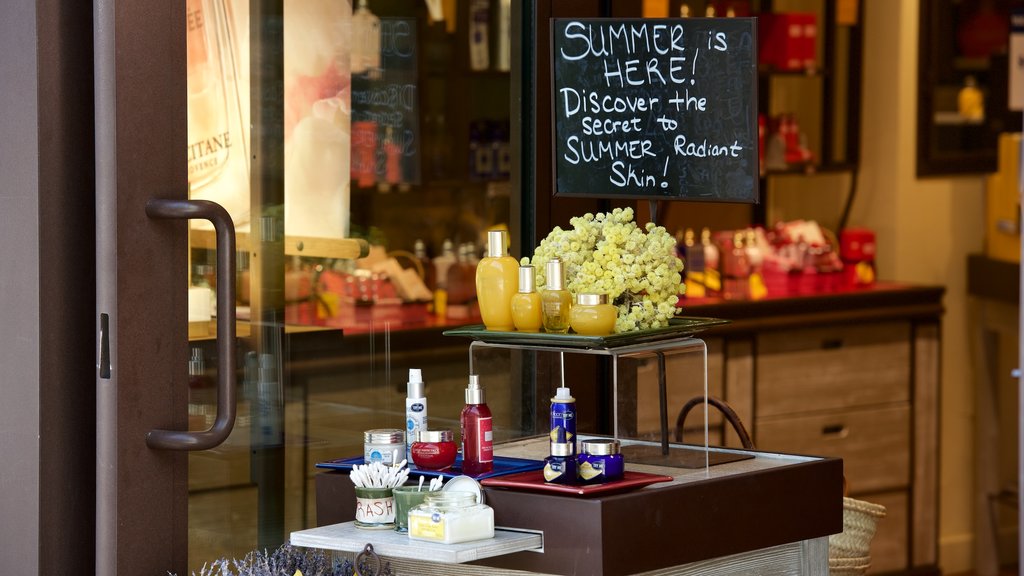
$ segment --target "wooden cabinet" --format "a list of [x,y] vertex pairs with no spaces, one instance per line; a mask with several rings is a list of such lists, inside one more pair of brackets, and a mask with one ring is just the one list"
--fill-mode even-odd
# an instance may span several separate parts
[[[938,506],[938,401],[940,366],[939,343],[942,288],[879,286],[866,291],[754,302],[716,302],[684,307],[689,315],[729,318],[733,324],[707,332],[705,339],[713,353],[709,355],[709,391],[718,390],[744,421],[758,450],[842,458],[850,496],[887,506],[887,517],[881,521],[871,549],[872,573],[891,572],[937,573]],[[668,378],[670,389],[684,387],[670,394],[670,422],[680,407],[673,399],[701,394],[702,386],[684,372],[675,369]],[[726,445],[739,446],[738,438],[713,419],[711,442],[724,436]],[[638,407],[645,404],[643,378],[638,379]],[[696,409],[686,426],[702,424]],[[652,427],[638,416],[638,430]]]

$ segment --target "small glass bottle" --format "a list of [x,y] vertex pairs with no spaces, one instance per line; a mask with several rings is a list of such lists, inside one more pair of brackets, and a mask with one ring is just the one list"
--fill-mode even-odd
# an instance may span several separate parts
[[409,512],[409,539],[420,540],[449,544],[494,538],[494,517],[492,508],[484,504],[478,503],[476,494],[470,492],[445,490],[430,492],[423,503],[412,508]]
[[581,452],[578,458],[578,475],[581,482],[585,484],[594,484],[608,482],[622,479],[624,475],[624,459],[620,451],[619,441],[612,439],[593,439],[581,441]]
[[564,269],[561,261],[556,257],[546,263],[546,285],[541,294],[543,321],[543,325],[546,332],[555,333],[567,333],[570,326],[569,317],[571,306],[571,295],[564,287]]
[[529,265],[519,267],[518,278],[518,291],[512,298],[511,303],[512,317],[516,330],[523,332],[538,332],[542,326],[542,310],[540,294],[536,292],[535,268]]
[[712,242],[710,229],[706,227],[701,230],[701,241],[704,251],[705,280],[706,296],[717,296],[721,291],[720,261],[718,247]]
[[425,242],[421,239],[416,239],[414,243],[414,255],[419,262],[423,269],[423,280],[428,290],[432,293],[437,288],[436,269],[431,260],[428,256]]
[[568,485],[575,484],[577,479],[577,463],[572,444],[550,442],[550,454],[545,460],[543,471],[545,482],[555,484],[563,484]]
[[724,280],[723,294],[726,299],[747,299],[748,295],[750,271],[749,264],[743,240],[744,236],[740,230],[733,235],[732,245],[724,254],[723,270]]
[[617,316],[617,308],[613,305],[608,303],[607,295],[603,294],[582,293],[577,295],[576,305],[570,309],[570,324],[572,329],[576,334],[598,336],[611,334],[614,330]]

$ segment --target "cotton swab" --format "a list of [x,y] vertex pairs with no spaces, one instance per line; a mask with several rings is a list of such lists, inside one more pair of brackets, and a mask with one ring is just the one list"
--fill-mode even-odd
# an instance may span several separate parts
[[420,476],[418,486],[417,491],[421,491],[424,481],[425,476]]

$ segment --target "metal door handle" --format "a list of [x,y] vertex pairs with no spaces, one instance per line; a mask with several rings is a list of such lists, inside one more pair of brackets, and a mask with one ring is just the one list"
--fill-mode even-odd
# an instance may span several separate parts
[[236,414],[235,388],[236,378],[235,267],[235,233],[233,222],[225,209],[217,203],[203,200],[182,200],[152,199],[147,202],[146,213],[152,219],[206,219],[214,225],[216,233],[217,267],[216,277],[218,374],[217,391],[217,411],[214,424],[206,431],[151,430],[145,438],[149,448],[173,450],[204,450],[212,448],[224,442],[233,428]]

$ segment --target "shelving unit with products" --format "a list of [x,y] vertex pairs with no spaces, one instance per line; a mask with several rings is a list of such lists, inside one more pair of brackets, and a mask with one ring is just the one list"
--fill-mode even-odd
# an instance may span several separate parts
[[[762,142],[761,188],[763,201],[754,207],[753,223],[769,224],[780,219],[818,217],[826,227],[842,228],[855,190],[860,141],[861,44],[863,31],[861,3],[825,0],[766,0],[752,3],[752,14],[763,18],[759,28],[761,55],[759,69],[759,110],[765,121],[766,132]],[[845,195],[827,198],[829,208],[843,207],[832,214],[803,214],[789,209],[786,198],[795,193],[800,204],[822,194],[824,175],[846,177]],[[813,51],[788,65],[766,53],[770,46],[779,42],[778,33],[814,35]]]
[[[509,47],[508,31],[501,31],[506,18],[502,1],[436,3],[443,7],[438,20],[428,3],[411,3],[401,0],[371,0],[368,7],[384,22],[394,18],[412,23],[414,34],[410,47],[415,53],[415,72],[409,77],[414,93],[409,103],[415,110],[405,115],[416,139],[405,155],[416,170],[398,186],[378,185],[377,181],[361,185],[353,173],[351,212],[353,231],[364,235],[373,234],[391,250],[412,250],[415,240],[424,240],[429,256],[439,255],[445,238],[457,244],[475,242],[482,249],[481,236],[489,226],[509,223],[510,119],[510,67],[504,55]],[[486,50],[475,59],[470,26],[483,27]]]

